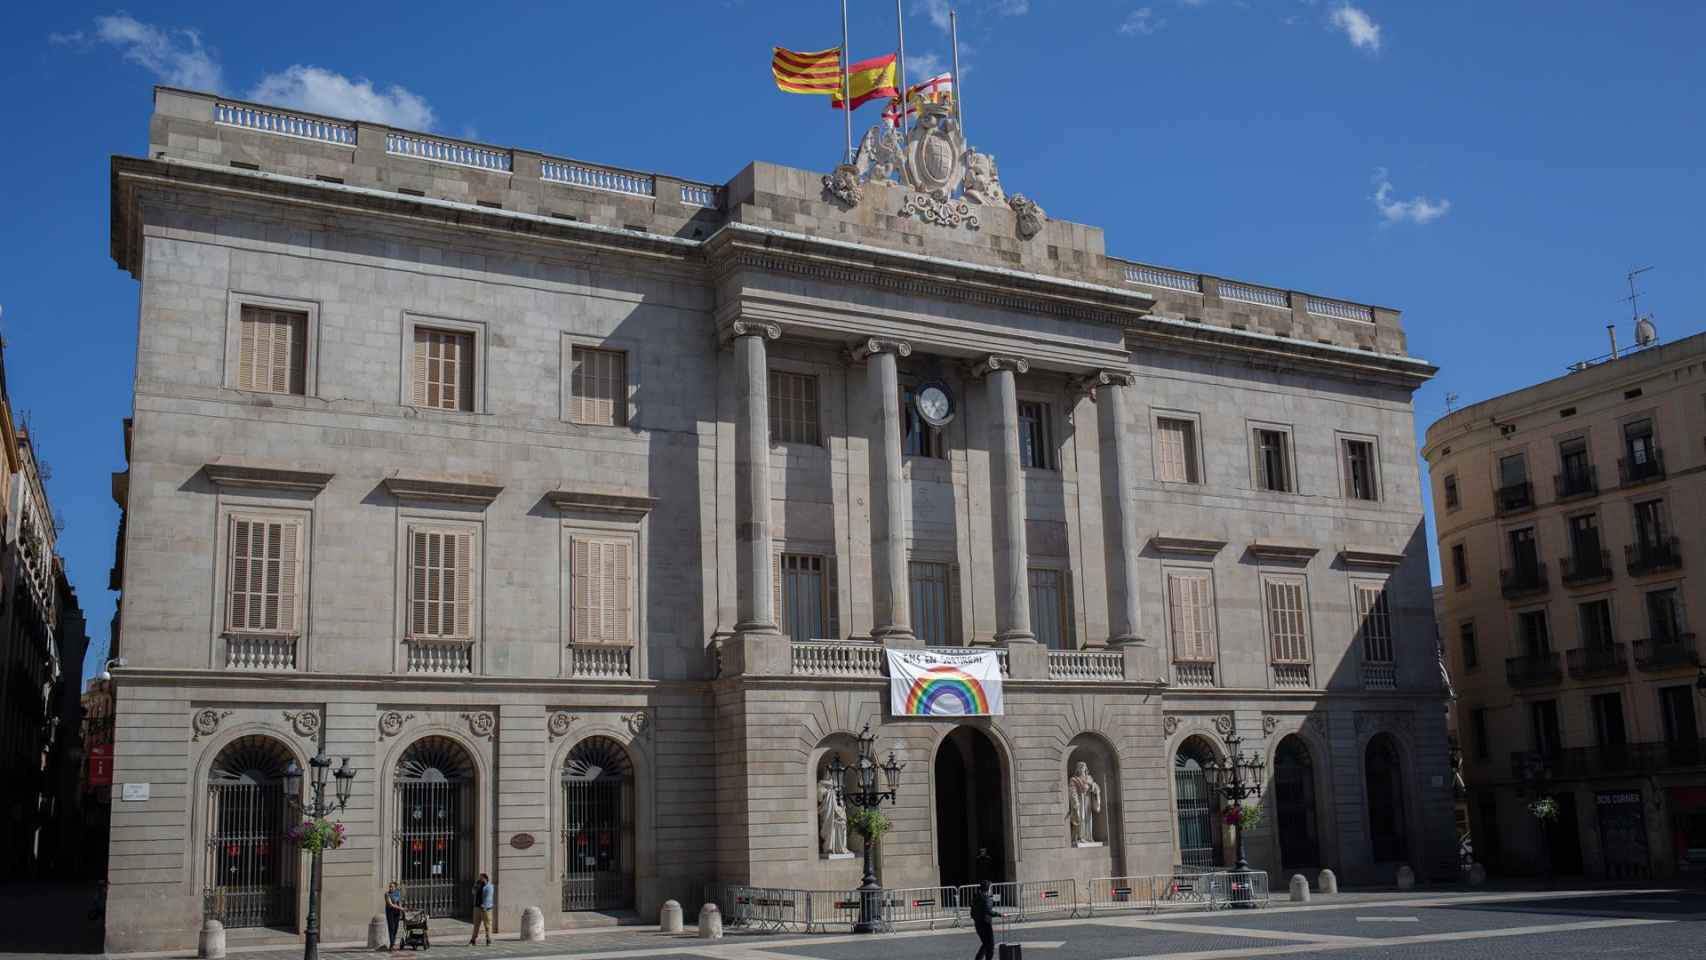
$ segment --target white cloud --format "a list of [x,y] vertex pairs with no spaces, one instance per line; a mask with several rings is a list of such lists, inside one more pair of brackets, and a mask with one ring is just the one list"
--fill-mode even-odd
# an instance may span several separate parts
[[1420,195],[1404,200],[1393,198],[1394,189],[1386,168],[1377,168],[1373,178],[1377,190],[1371,198],[1385,224],[1406,223],[1427,224],[1439,219],[1450,211],[1452,205],[1448,199],[1442,198],[1436,202]]
[[[950,12],[956,8],[952,0],[914,0],[910,11],[913,15],[924,14],[937,29],[947,33],[950,29]],[[1023,16],[1029,14],[1031,7],[1030,0],[985,0],[978,11],[1004,17]]]
[[124,13],[95,17],[93,34],[82,31],[49,34],[49,41],[57,45],[84,45],[97,43],[117,48],[125,60],[141,66],[166,85],[219,92],[223,84],[222,71],[214,55],[204,47],[198,31],[191,29],[166,29],[141,22]]
[[366,120],[416,130],[430,130],[436,119],[433,109],[424,99],[399,85],[380,90],[365,78],[350,79],[340,74],[315,66],[293,65],[282,71],[266,75],[247,95],[251,100],[344,118]]
[[1376,53],[1380,50],[1382,45],[1381,28],[1366,12],[1348,3],[1342,3],[1331,11],[1328,21],[1332,27],[1344,33],[1354,47]]
[[1022,16],[1028,14],[1030,8],[1029,0],[991,0],[990,9],[996,14],[1002,16]]
[[923,12],[937,29],[946,32],[950,29],[950,0],[915,0],[911,10],[915,14]]
[[905,63],[909,83],[915,83],[923,79],[940,74],[951,72],[952,64],[944,59],[941,55],[933,52],[921,52],[915,53],[909,51]]
[[1151,35],[1166,25],[1166,20],[1155,16],[1152,7],[1145,6],[1137,9],[1128,14],[1117,28],[1119,34],[1126,36]]

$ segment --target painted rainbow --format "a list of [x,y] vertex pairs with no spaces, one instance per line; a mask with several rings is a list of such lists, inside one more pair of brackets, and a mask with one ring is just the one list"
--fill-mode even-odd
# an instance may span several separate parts
[[955,667],[944,665],[928,667],[924,675],[913,682],[906,700],[906,714],[913,716],[950,716],[987,715],[991,712],[988,698],[982,685],[976,678]]

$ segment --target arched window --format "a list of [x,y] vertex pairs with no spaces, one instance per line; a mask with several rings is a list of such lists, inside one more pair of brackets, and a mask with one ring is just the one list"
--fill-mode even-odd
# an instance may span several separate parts
[[213,760],[208,780],[206,881],[204,887],[204,915],[229,927],[293,926],[296,916],[298,865],[298,848],[284,836],[293,818],[285,797],[282,777],[293,756],[281,740],[254,734],[230,742]]
[[561,908],[566,911],[621,909],[633,907],[635,850],[633,770],[629,755],[619,743],[606,737],[591,737],[577,744],[566,759],[562,773],[564,866]]
[[426,911],[432,917],[464,917],[469,913],[476,874],[475,839],[475,766],[466,749],[450,738],[431,736],[413,742],[398,760],[395,778],[394,846],[396,851],[396,876],[409,909]]
[[1216,817],[1219,804],[1205,773],[1205,766],[1217,756],[1214,747],[1202,737],[1191,737],[1181,744],[1175,756],[1174,766],[1176,816],[1179,841],[1180,866],[1212,869],[1221,865],[1221,843],[1222,831]]

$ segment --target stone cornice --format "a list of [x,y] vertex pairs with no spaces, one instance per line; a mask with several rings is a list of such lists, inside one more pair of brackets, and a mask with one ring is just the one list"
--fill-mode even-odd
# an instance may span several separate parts
[[967,366],[967,374],[975,378],[981,378],[1002,370],[1022,374],[1028,372],[1031,363],[1025,358],[1006,355],[990,354],[976,362]]
[[1162,553],[1200,557],[1213,557],[1228,544],[1226,540],[1209,538],[1172,535],[1158,533],[1151,536],[1149,546],[1156,551]]
[[317,494],[333,479],[334,473],[306,471],[265,465],[214,462],[203,465],[202,471],[215,486],[224,488],[298,492]]
[[1247,548],[1250,554],[1260,560],[1273,562],[1305,564],[1320,552],[1318,547],[1302,544],[1257,541],[1249,544]]
[[1340,552],[1340,558],[1344,566],[1386,570],[1395,569],[1400,566],[1404,559],[1404,553],[1391,548],[1374,546],[1344,545]]
[[559,510],[567,512],[587,512],[613,514],[620,518],[635,520],[645,517],[658,503],[658,498],[642,495],[573,490],[555,490],[546,494],[547,499]]
[[394,496],[404,501],[486,506],[493,502],[503,489],[503,485],[453,480],[440,478],[392,476],[382,480],[383,487]]

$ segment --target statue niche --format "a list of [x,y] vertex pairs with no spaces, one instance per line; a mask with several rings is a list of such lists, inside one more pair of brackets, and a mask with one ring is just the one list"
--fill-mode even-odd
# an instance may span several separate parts
[[1072,773],[1067,782],[1067,818],[1074,846],[1079,847],[1101,846],[1106,839],[1105,822],[1102,817],[1103,808],[1102,789],[1091,774],[1089,764],[1080,760],[1073,764]]

